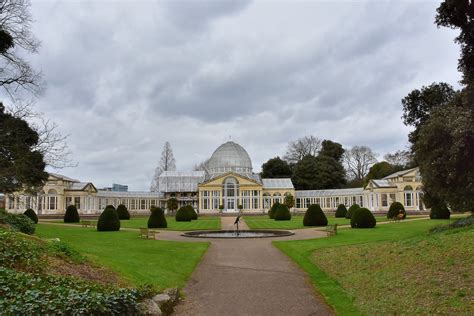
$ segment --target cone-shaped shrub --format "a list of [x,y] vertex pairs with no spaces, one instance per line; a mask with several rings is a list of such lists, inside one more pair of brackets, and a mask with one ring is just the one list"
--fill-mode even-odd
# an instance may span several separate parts
[[335,213],[335,217],[338,218],[345,218],[345,217],[347,213],[347,209],[344,204],[339,204],[339,205]]
[[189,213],[191,217],[191,220],[195,220],[199,218],[198,217],[197,213],[194,209],[192,205],[186,205],[185,207]]
[[119,217],[120,220],[129,220],[130,218],[130,214],[126,206],[122,204],[119,204],[117,208],[117,213]]
[[345,216],[346,219],[351,219],[352,215],[356,209],[360,208],[361,207],[357,204],[353,204],[348,210]]
[[178,222],[184,222],[182,221],[188,222],[192,220],[192,215],[188,208],[185,206],[183,206],[179,208],[177,212],[176,211],[175,220]]
[[449,219],[450,217],[450,212],[447,206],[443,203],[437,203],[432,205],[430,213],[430,219]]
[[319,204],[313,204],[308,207],[308,208],[304,216],[303,221],[303,225],[306,226],[327,226],[328,222],[326,215],[324,213],[321,208]]
[[151,214],[148,220],[147,227],[150,228],[167,228],[167,222],[165,217],[164,212],[161,208],[154,206],[150,208]]
[[29,218],[36,224],[38,223],[38,218],[35,212],[30,208],[28,209],[24,212],[24,216],[25,215]]
[[113,206],[112,205],[108,205],[101,214],[98,221],[97,226],[97,230],[100,231],[119,231],[120,229],[120,221],[117,212]]
[[274,219],[275,212],[277,208],[280,203],[279,202],[275,202],[272,206],[268,212],[269,217],[270,219]]
[[393,202],[390,206],[389,211],[388,209],[387,217],[388,219],[392,219],[400,214],[403,214],[403,219],[407,218],[406,217],[406,212],[403,205],[399,202]]
[[75,205],[69,205],[66,210],[64,217],[64,223],[75,223],[80,222],[80,218],[77,209]]
[[352,215],[351,220],[351,227],[354,228],[372,228],[376,226],[376,220],[371,211],[366,208],[357,208]]
[[283,204],[278,204],[275,211],[274,212],[274,219],[278,221],[287,220],[291,220],[291,214],[287,206]]

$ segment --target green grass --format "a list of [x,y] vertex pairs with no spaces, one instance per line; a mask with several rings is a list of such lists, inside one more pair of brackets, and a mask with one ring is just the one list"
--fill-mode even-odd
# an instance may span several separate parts
[[[354,304],[356,297],[343,288],[340,283],[323,269],[315,264],[314,257],[320,252],[324,252],[334,247],[340,247],[337,249],[344,249],[340,246],[374,243],[412,238],[422,235],[427,235],[427,231],[432,227],[450,222],[448,220],[422,220],[417,221],[380,225],[373,229],[350,229],[350,228],[338,230],[338,234],[334,237],[308,240],[294,241],[275,241],[274,245],[290,257],[308,273],[315,287],[335,310],[340,315],[358,315],[362,314],[361,309]],[[342,269],[350,268],[351,262],[346,260],[344,265],[337,268]],[[337,251],[338,256],[344,257],[343,251]],[[371,275],[371,271],[367,271],[367,276]]]
[[[221,227],[221,222],[219,217],[201,217],[197,220],[194,220],[190,222],[177,222],[173,216],[167,216],[166,218],[168,226],[167,230],[181,231],[204,230],[219,230]],[[121,220],[121,227],[126,228],[134,228],[147,227],[148,217],[136,217],[129,220]],[[61,219],[56,221],[52,221],[55,223],[64,223]],[[91,222],[97,223],[96,220]],[[74,224],[80,225],[80,223],[76,223]]]
[[[287,221],[276,221],[271,219],[267,215],[263,216],[244,216],[245,223],[249,226],[250,229],[287,229],[291,230],[294,229],[309,228],[304,226],[303,225],[303,215],[292,215],[291,220]],[[328,218],[328,224],[332,225],[336,224],[341,225],[350,225],[350,220],[343,218],[336,218],[330,215],[326,218]],[[375,216],[376,220],[379,222],[389,221],[385,216]]]
[[[167,216],[166,218],[168,226],[167,230],[183,231],[198,230],[218,230],[221,228],[221,224],[220,217],[200,217],[199,219],[188,222],[177,222],[173,216]],[[121,227],[130,228],[134,228],[147,227],[148,217],[144,218],[133,218],[129,220],[121,220]]]
[[98,232],[93,228],[81,228],[43,224],[36,226],[36,235],[47,238],[58,238],[96,263],[107,267],[116,272],[126,280],[135,285],[146,284],[151,284],[159,289],[174,287],[182,287],[208,248],[209,243],[181,242],[150,240],[139,238],[137,232],[126,231],[112,232]]

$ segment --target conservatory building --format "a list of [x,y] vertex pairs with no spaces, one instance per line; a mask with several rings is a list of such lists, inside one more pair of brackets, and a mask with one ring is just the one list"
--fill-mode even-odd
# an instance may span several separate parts
[[355,203],[368,208],[373,211],[385,211],[393,201],[402,202],[407,210],[423,210],[421,181],[418,168],[402,171],[378,180],[371,180],[365,188],[321,190],[295,190],[290,178],[265,179],[253,171],[250,156],[244,148],[235,142],[229,141],[216,148],[203,171],[180,172],[176,171],[166,171],[161,174],[158,181],[158,192],[124,192],[99,190],[90,182],[84,182],[61,175],[51,173],[43,188],[34,196],[19,192],[6,196],[6,209],[13,212],[23,212],[28,208],[32,208],[39,214],[63,214],[68,205],[75,204],[81,214],[98,214],[109,204],[116,206],[123,204],[133,213],[148,214],[151,206],[166,208],[166,201],[171,198],[176,198],[179,206],[190,204],[201,213],[232,213],[236,212],[251,213],[264,213],[276,202],[283,202],[286,196],[293,196],[295,201],[294,211],[305,211],[310,204],[320,204],[324,211],[334,211],[340,203],[348,207]]

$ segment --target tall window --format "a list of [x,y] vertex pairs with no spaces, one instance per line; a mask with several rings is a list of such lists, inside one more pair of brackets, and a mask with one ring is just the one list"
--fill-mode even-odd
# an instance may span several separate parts
[[48,191],[48,209],[51,210],[56,210],[57,208],[57,201],[58,197],[57,196],[57,192],[53,189],[52,189]]
[[266,192],[263,196],[263,205],[264,209],[269,209],[271,206],[271,196],[267,193]]
[[13,196],[9,196],[8,201],[8,208],[10,209],[14,209],[14,204],[15,200]]
[[382,207],[387,207],[388,205],[388,201],[387,194],[381,194],[381,201]]
[[81,208],[81,198],[79,197],[74,197],[74,204],[79,211]]
[[281,194],[279,193],[274,193],[273,196],[273,203],[279,202],[277,203],[282,203],[282,201]]
[[258,209],[259,207],[260,193],[261,192],[257,190],[253,190],[252,195],[252,209]]
[[405,202],[405,206],[410,207],[414,206],[413,205],[413,188],[410,186],[406,186],[404,189]]
[[220,199],[219,191],[212,191],[212,209],[216,210],[219,209]]
[[209,191],[203,191],[201,192],[202,202],[202,208],[206,210],[210,208],[210,196]]

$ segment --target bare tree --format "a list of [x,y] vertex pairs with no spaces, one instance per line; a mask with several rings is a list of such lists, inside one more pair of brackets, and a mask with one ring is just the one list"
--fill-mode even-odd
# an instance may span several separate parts
[[159,163],[155,170],[155,173],[150,186],[150,191],[155,192],[159,191],[159,176],[165,171],[175,171],[176,169],[175,161],[170,143],[166,142],[163,149]]
[[35,148],[37,150],[43,154],[44,162],[49,166],[56,169],[59,169],[67,167],[74,167],[78,165],[71,158],[71,152],[66,142],[68,135],[62,135],[58,130],[58,125],[50,120],[45,118],[43,114],[34,110],[34,101],[24,102],[16,98],[11,105],[7,107],[7,111],[14,116],[22,119],[28,122],[31,128],[37,132],[39,136],[39,141]]
[[210,158],[207,159],[195,165],[193,168],[194,171],[206,171],[208,170],[208,166]]
[[399,150],[393,153],[388,153],[384,156],[384,160],[393,165],[397,166],[401,166],[406,167],[404,166],[410,165],[413,159],[411,154],[410,151],[406,150]]
[[310,136],[305,136],[295,141],[290,142],[288,145],[287,151],[284,158],[288,163],[293,164],[297,163],[299,161],[304,157],[308,155],[317,156],[321,148],[321,140],[313,135],[308,135]]
[[22,89],[36,95],[41,92],[44,85],[42,78],[41,72],[37,72],[20,56],[26,53],[37,53],[40,43],[30,32],[32,20],[29,10],[30,4],[29,0],[0,0],[0,31],[2,46],[0,50],[0,85],[12,98],[17,93],[18,89]]
[[355,146],[350,149],[345,151],[344,156],[344,160],[349,178],[355,180],[362,180],[368,173],[370,168],[373,164],[377,162],[376,155],[369,147],[365,146]]

